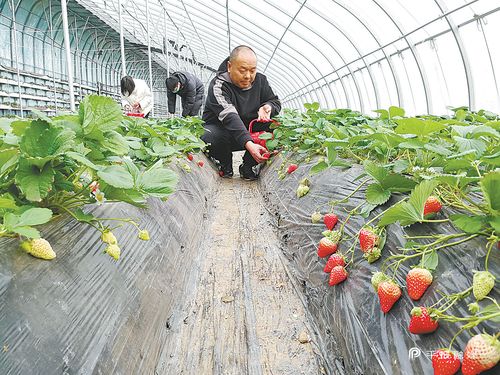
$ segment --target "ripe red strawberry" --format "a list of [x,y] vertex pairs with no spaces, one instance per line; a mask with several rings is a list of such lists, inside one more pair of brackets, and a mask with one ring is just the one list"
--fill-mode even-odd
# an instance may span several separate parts
[[430,316],[429,312],[426,307],[416,307],[411,310],[411,317],[409,327],[409,331],[414,334],[425,334],[434,332],[439,326],[438,321],[434,319]]
[[463,357],[462,370],[463,375],[475,375],[492,368],[497,364],[500,359],[500,341],[495,337],[485,334],[478,334],[470,339],[466,346]]
[[378,289],[378,294],[380,302],[381,310],[385,313],[387,313],[401,296],[401,291],[398,285],[393,282],[389,280],[390,281],[383,281],[379,284]]
[[298,167],[296,164],[291,164],[288,166],[287,173],[290,174],[295,171]]
[[431,275],[430,271],[424,268],[412,268],[409,272],[406,278],[407,288],[408,293],[411,299],[415,300],[419,300],[422,296],[426,290],[431,284],[433,280],[432,273]]
[[336,285],[342,282],[347,279],[348,275],[348,274],[344,267],[339,265],[333,268],[330,274],[329,283],[330,286]]
[[362,228],[359,233],[359,239],[361,250],[365,253],[370,251],[375,247],[378,245],[379,239],[378,235],[373,232],[370,228]]
[[197,162],[197,163],[199,167],[203,167],[204,166],[204,162],[200,160],[200,161]]
[[345,259],[343,255],[339,254],[332,254],[328,259],[326,265],[325,263],[324,272],[326,273],[330,273],[332,269],[336,266],[340,266],[344,267],[345,265]]
[[426,201],[424,207],[424,218],[432,217],[433,216],[441,210],[442,206],[441,202],[434,196],[429,196]]
[[338,216],[332,213],[327,213],[329,214],[325,214],[323,218],[324,223],[328,229],[329,230],[331,231],[334,228],[338,221]]
[[460,366],[460,360],[458,356],[446,349],[439,349],[433,352],[432,359],[432,364],[434,371],[434,375],[453,375],[459,370]]
[[336,252],[337,250],[337,243],[334,242],[328,238],[324,237],[320,240],[318,247],[317,253],[319,257],[324,258]]
[[190,153],[188,153],[187,156],[188,160],[191,161],[194,159],[193,155]]

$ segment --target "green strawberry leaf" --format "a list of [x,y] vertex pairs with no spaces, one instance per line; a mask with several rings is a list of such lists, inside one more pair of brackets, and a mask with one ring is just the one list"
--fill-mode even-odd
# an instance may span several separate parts
[[381,183],[384,189],[388,189],[392,192],[405,192],[410,191],[416,186],[416,182],[408,178],[398,174],[390,174],[384,178]]
[[36,120],[31,122],[30,126],[26,128],[25,132],[20,141],[19,148],[24,155],[31,160],[33,164],[37,165],[41,168],[49,160],[57,156],[62,154],[73,147],[73,141],[75,134],[71,131],[55,127],[44,121]]
[[399,119],[395,120],[398,125],[394,131],[398,134],[412,134],[416,135],[420,137],[426,136],[433,133],[438,132],[446,128],[446,125],[440,123],[432,120],[425,120],[417,118],[407,118],[403,119]]
[[115,131],[109,131],[104,133],[105,141],[101,142],[101,146],[105,149],[111,152],[115,155],[126,155],[129,150],[129,146],[125,138],[120,134]]
[[329,167],[328,163],[324,161],[320,161],[311,168],[310,173],[312,175],[316,174],[328,168]]
[[122,112],[120,107],[113,98],[109,97],[91,95],[86,97],[80,102],[79,111],[80,120],[85,134],[89,134],[96,130],[103,132],[114,130],[120,126],[122,116]]
[[383,204],[387,202],[391,196],[391,192],[383,187],[380,183],[373,183],[368,186],[366,190],[366,201],[373,205],[379,205]]
[[134,181],[132,176],[129,172],[124,166],[113,165],[105,168],[97,172],[97,174],[103,181],[112,186],[116,188],[127,189],[132,189],[134,186]]
[[494,229],[498,236],[499,234],[500,236],[500,216],[497,215],[490,218],[489,223],[493,229]]
[[6,193],[1,195],[0,196],[0,209],[14,210],[17,209],[16,201],[14,199],[11,194]]
[[83,211],[81,208],[77,208],[77,209],[73,211],[73,214],[77,221],[78,220],[80,222],[90,223],[96,220],[96,219],[92,214],[88,214],[84,212]]
[[463,153],[466,152],[475,151],[476,157],[480,157],[486,151],[487,147],[486,143],[484,141],[476,139],[471,139],[455,136],[453,138],[457,145],[459,151]]
[[369,161],[365,161],[363,164],[365,172],[371,176],[373,178],[379,182],[381,182],[387,177],[388,173],[388,172],[385,168],[380,166],[373,162]]
[[379,109],[372,111],[380,114],[380,119],[384,120],[389,118],[389,112],[386,110],[382,109]]
[[436,251],[430,251],[432,252],[427,252],[423,254],[422,253],[422,258],[420,263],[420,267],[425,268],[431,271],[433,271],[437,268],[439,261],[439,257]]
[[491,213],[498,215],[500,214],[500,171],[494,171],[484,175],[480,185]]
[[40,168],[22,157],[19,161],[18,168],[15,178],[16,183],[28,200],[38,202],[45,198],[50,190],[52,190],[52,186],[54,179],[55,172],[50,163],[45,164],[43,168]]
[[408,169],[409,166],[409,162],[406,160],[402,160],[402,159],[400,160],[396,160],[393,165],[393,169],[394,173],[400,173]]
[[467,233],[476,233],[480,231],[487,221],[487,216],[474,216],[462,214],[454,214],[450,216],[452,222],[457,228],[462,230]]
[[161,164],[158,163],[151,168],[143,173],[141,181],[141,185],[137,187],[142,191],[143,191],[152,196],[160,198],[164,198],[173,192],[178,181],[178,176],[172,171],[168,169],[160,167]]
[[417,185],[411,194],[407,202],[399,202],[385,212],[378,224],[379,228],[399,221],[402,226],[407,226],[423,220],[423,212],[425,203],[427,199],[432,193],[434,189],[438,184],[438,182],[433,180],[426,180]]
[[399,117],[404,117],[405,113],[404,109],[399,107],[394,106],[390,106],[389,109],[389,114],[390,118]]
[[12,227],[11,231],[20,235],[30,238],[40,238],[40,234],[38,230],[34,228],[27,226],[21,226],[13,228]]
[[265,132],[261,134],[260,134],[258,138],[264,140],[269,140],[273,138],[273,134],[269,132]]
[[320,106],[318,102],[314,102],[312,103],[304,103],[304,107],[308,110],[318,111],[316,110],[318,110]]
[[43,224],[47,223],[51,219],[53,214],[51,210],[47,208],[32,208],[23,212],[20,216],[17,226],[31,226]]
[[[498,312],[498,305],[493,303],[491,303],[480,310],[482,316],[490,315],[494,314]],[[489,319],[490,322],[498,324],[499,322],[500,324],[500,316],[496,316],[496,317]]]
[[83,155],[79,153],[71,151],[70,151],[66,153],[66,157],[67,156],[81,164],[94,170],[100,170],[104,167],[99,166],[95,164]]
[[425,147],[426,143],[423,142],[418,140],[419,139],[410,139],[410,140],[403,142],[399,144],[399,148],[406,149],[421,149]]

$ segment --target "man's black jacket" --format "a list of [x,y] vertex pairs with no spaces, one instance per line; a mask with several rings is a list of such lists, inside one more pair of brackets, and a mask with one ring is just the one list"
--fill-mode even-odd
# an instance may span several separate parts
[[180,90],[175,94],[169,90],[167,90],[168,104],[168,109],[169,113],[174,113],[176,104],[176,95],[179,95],[182,99],[182,116],[193,115],[191,111],[197,100],[200,105],[195,107],[199,108],[202,103],[204,87],[202,81],[191,73],[183,71],[179,71],[172,74],[172,76],[177,76],[181,84]]
[[[261,106],[268,103],[272,109],[271,116],[275,116],[281,111],[281,103],[269,85],[265,75],[257,73],[254,81],[251,87],[247,89],[242,89],[234,85],[231,81],[227,71],[219,71],[216,76],[212,80],[209,87],[203,115],[202,119],[207,123],[212,124],[218,124],[228,130],[243,149],[246,142],[252,140],[248,128],[250,121],[258,117],[258,111]],[[221,65],[221,70],[224,69],[227,58]]]

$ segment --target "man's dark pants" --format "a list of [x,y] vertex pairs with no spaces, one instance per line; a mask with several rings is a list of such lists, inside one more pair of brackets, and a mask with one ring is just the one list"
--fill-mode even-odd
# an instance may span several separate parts
[[[218,160],[224,169],[232,166],[232,152],[244,150],[236,141],[232,135],[222,125],[216,124],[204,124],[205,132],[201,138],[206,143],[211,144],[208,148],[209,156]],[[256,165],[257,163],[248,151],[246,151],[243,157],[244,164],[249,167]],[[253,131],[270,131],[269,126],[272,123],[255,123],[253,127]]]

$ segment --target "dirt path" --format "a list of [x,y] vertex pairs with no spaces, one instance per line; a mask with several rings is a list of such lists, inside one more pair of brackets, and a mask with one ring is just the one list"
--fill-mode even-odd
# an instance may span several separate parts
[[306,342],[311,330],[308,324],[303,304],[287,274],[278,246],[279,242],[273,230],[256,182],[250,182],[240,179],[236,171],[234,179],[222,179],[220,184],[205,228],[199,228],[207,235],[205,243],[199,251],[199,259],[192,261],[196,264],[185,293],[185,300],[166,325],[169,330],[155,374],[242,374],[273,374],[278,375],[325,374],[314,342]]

